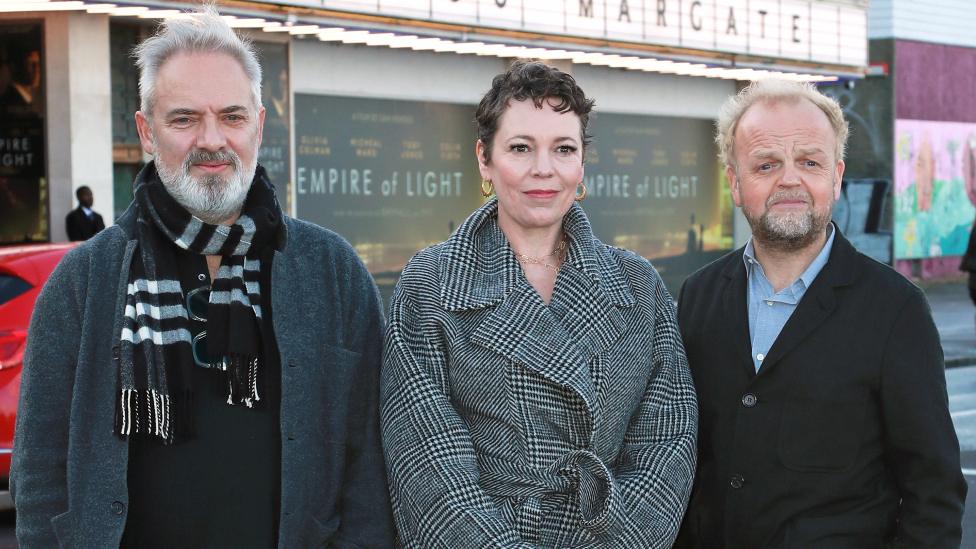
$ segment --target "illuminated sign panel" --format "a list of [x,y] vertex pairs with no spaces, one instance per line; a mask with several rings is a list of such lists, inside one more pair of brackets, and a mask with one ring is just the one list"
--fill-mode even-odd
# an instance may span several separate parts
[[776,58],[858,66],[867,65],[867,29],[866,8],[820,0],[279,0],[271,3],[313,7],[372,15],[388,16],[489,28],[666,46]]

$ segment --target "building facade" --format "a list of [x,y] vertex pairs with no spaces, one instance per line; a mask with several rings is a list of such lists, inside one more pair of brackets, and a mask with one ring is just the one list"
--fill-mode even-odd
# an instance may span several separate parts
[[869,76],[851,89],[836,90],[853,128],[848,158],[847,177],[864,179],[889,189],[863,208],[871,211],[869,228],[891,239],[892,262],[904,275],[927,279],[958,275],[960,256],[964,253],[976,212],[976,41],[976,5],[966,0],[934,0],[922,3],[905,0],[872,0],[869,11]]
[[[474,151],[474,108],[492,81],[516,57],[540,58],[572,74],[597,104],[589,132],[595,137],[586,159],[587,211],[600,238],[652,258],[674,291],[685,274],[747,239],[747,228],[733,210],[711,135],[718,107],[746,81],[772,76],[819,82],[827,86],[860,79],[867,64],[867,8],[863,0],[531,0],[282,0],[219,2],[222,13],[254,41],[264,66],[263,102],[268,114],[260,160],[270,172],[282,204],[291,214],[330,227],[350,240],[384,288],[390,287],[407,259],[417,250],[445,238],[482,200]],[[0,68],[1,89],[31,91],[35,99],[25,108],[0,94],[0,106],[24,115],[0,135],[0,192],[12,198],[0,198],[0,243],[64,240],[63,218],[74,205],[74,189],[84,184],[94,189],[95,207],[109,222],[129,205],[133,177],[148,159],[141,153],[132,116],[138,105],[137,75],[130,54],[132,47],[151,32],[160,19],[178,16],[192,4],[159,0],[102,2],[47,0],[18,0],[0,5]]]

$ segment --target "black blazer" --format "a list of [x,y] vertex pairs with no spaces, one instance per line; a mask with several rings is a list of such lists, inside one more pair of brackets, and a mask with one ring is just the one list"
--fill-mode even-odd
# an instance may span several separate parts
[[103,220],[100,214],[93,212],[93,216],[90,220],[80,206],[72,211],[66,216],[66,230],[70,241],[78,241],[87,240],[105,228]]
[[959,548],[966,484],[961,472],[958,441],[948,412],[942,349],[924,294],[894,270],[862,255],[838,232],[828,260],[769,351],[757,375],[751,358],[746,273],[740,248],[689,276],[679,296],[679,321],[699,399],[700,413],[698,473],[690,505],[676,547],[793,548],[867,549],[877,547]]

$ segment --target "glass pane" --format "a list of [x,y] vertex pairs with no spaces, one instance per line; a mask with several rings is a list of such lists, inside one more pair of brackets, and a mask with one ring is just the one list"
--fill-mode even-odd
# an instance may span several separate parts
[[32,287],[29,283],[15,276],[4,274],[0,274],[0,306],[31,289]]

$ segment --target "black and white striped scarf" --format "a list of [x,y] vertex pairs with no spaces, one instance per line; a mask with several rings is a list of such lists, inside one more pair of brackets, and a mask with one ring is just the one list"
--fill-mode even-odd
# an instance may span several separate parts
[[159,437],[165,443],[172,443],[176,437],[189,431],[193,360],[190,324],[176,260],[176,247],[202,255],[218,255],[222,257],[216,278],[212,281],[207,316],[207,347],[211,366],[227,377],[228,404],[244,404],[250,408],[259,398],[257,379],[262,353],[261,326],[260,254],[272,241],[281,223],[281,211],[263,167],[258,166],[239,219],[231,226],[208,224],[193,216],[170,196],[156,173],[154,163],[150,163],[140,173],[135,184],[138,247],[134,254],[129,274],[124,319],[118,356],[119,376],[119,398],[116,417],[116,431],[122,437],[138,434]]

